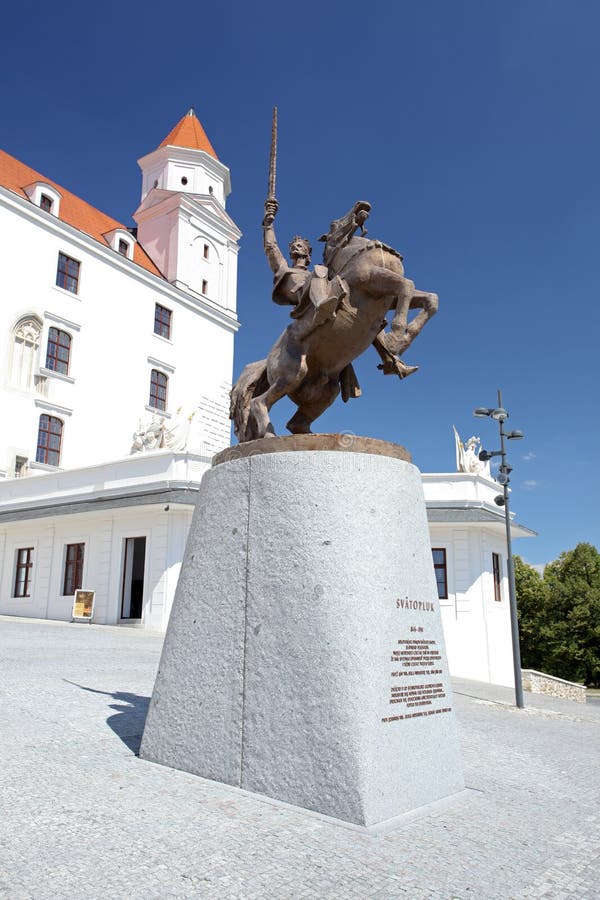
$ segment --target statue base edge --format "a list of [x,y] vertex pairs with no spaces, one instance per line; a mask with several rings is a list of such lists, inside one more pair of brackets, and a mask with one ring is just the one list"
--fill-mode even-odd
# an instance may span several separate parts
[[229,447],[215,454],[212,459],[212,467],[243,458],[270,453],[308,451],[327,451],[363,453],[400,459],[410,463],[412,459],[410,452],[403,446],[379,439],[341,432],[343,433],[304,434],[272,436],[242,443]]

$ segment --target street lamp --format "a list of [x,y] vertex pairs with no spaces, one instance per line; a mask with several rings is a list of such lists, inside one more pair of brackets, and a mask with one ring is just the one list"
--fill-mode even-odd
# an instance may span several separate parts
[[487,461],[497,456],[501,456],[501,463],[496,481],[503,487],[503,494],[495,497],[495,502],[499,507],[504,507],[506,532],[509,593],[515,689],[516,707],[524,708],[518,623],[516,595],[510,524],[509,493],[510,474],[512,467],[506,462],[505,439],[516,440],[524,438],[523,432],[517,429],[506,433],[503,426],[509,415],[502,405],[502,394],[498,389],[498,406],[494,408],[479,407],[474,410],[475,417],[490,417],[498,421],[500,437],[500,450],[492,451],[481,450],[478,457],[482,461]]

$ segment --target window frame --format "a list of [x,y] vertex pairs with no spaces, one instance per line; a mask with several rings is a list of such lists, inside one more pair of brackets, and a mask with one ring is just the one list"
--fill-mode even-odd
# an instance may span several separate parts
[[[165,373],[158,369],[152,367],[151,372],[149,402],[151,408],[161,412],[166,412],[167,407],[169,376]],[[164,391],[164,399],[160,395],[160,391]],[[165,383],[160,383],[163,378]]]
[[[83,570],[85,559],[85,542],[70,543],[66,545],[65,552],[63,579],[63,596],[73,596],[76,590],[81,589],[83,582]],[[73,548],[75,551],[74,557],[70,559],[70,552]]]
[[[81,267],[81,262],[59,250],[56,275],[56,286],[70,293],[77,295],[79,294]],[[69,271],[69,264],[75,264],[76,267],[75,274]],[[60,267],[64,262],[64,268]],[[74,285],[74,290],[73,287],[68,285]]]
[[[31,597],[30,591],[32,579],[33,560],[32,558],[35,548],[33,547],[16,547],[15,568],[15,575],[13,585],[13,598],[21,599]],[[24,570],[24,577],[22,583],[20,583],[20,573]],[[26,553],[25,561],[21,562],[21,554]],[[21,587],[23,592],[19,592]]]
[[[39,419],[35,461],[42,464],[56,467],[60,467],[60,458],[62,449],[62,445],[64,426],[64,421],[47,413],[41,413]],[[58,437],[58,448],[51,446],[51,437]],[[52,423],[59,423],[61,429],[52,431],[51,427]],[[51,454],[56,454],[56,462],[48,460]],[[44,435],[48,436],[45,443],[41,443],[40,438]],[[42,420],[48,420],[46,429],[42,427]],[[40,454],[44,457],[40,459]]]
[[[171,340],[172,327],[173,311],[159,303],[155,301],[154,328],[154,334],[167,340]],[[168,313],[168,318],[165,324],[163,313]],[[166,327],[167,334],[165,334],[159,329]],[[158,313],[160,309],[161,314]],[[159,330],[156,329],[158,325]]]
[[[56,373],[68,376],[69,374],[71,355],[72,335],[56,326],[53,325],[48,328],[48,333],[45,368]],[[59,354],[60,349],[66,350],[67,360],[60,359]],[[61,343],[61,337],[67,338],[68,343]],[[53,340],[52,332],[56,332],[57,340]],[[58,366],[65,366],[64,370]],[[51,346],[55,352],[51,352]]]
[[[447,552],[445,547],[432,547],[432,556],[438,594],[438,599],[448,599],[449,595],[448,586]],[[440,585],[437,576],[438,571],[443,571],[445,593],[440,594]],[[443,562],[437,563],[434,554],[437,552],[443,554]]]
[[501,554],[492,551],[492,574],[494,589],[494,602],[502,602],[502,559]]
[[54,202],[53,198],[46,193],[40,192],[40,200],[39,205],[41,209],[47,212],[52,213]]

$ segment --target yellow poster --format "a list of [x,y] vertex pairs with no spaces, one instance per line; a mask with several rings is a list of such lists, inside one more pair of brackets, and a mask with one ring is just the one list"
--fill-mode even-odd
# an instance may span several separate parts
[[82,590],[80,589],[75,591],[73,609],[73,618],[80,618],[91,619],[93,615],[94,597],[96,592],[88,590]]

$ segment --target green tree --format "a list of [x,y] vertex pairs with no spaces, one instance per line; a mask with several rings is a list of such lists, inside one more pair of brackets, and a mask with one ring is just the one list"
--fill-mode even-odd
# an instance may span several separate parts
[[520,630],[522,663],[525,668],[534,668],[555,676],[600,687],[600,552],[590,544],[580,543],[572,550],[562,553],[560,557],[545,568],[543,577],[534,569],[518,557],[514,558],[516,588]]
[[545,582],[538,571],[523,561],[519,556],[514,556],[514,568],[520,638],[521,659],[523,667],[539,670],[543,670],[546,649],[542,635],[542,630],[545,620],[547,604],[547,590]]
[[600,552],[589,543],[580,543],[572,550],[562,553],[559,559],[548,565],[544,572],[544,581],[547,588],[547,612],[541,634],[546,642],[546,671],[558,676],[596,686],[600,685]]

